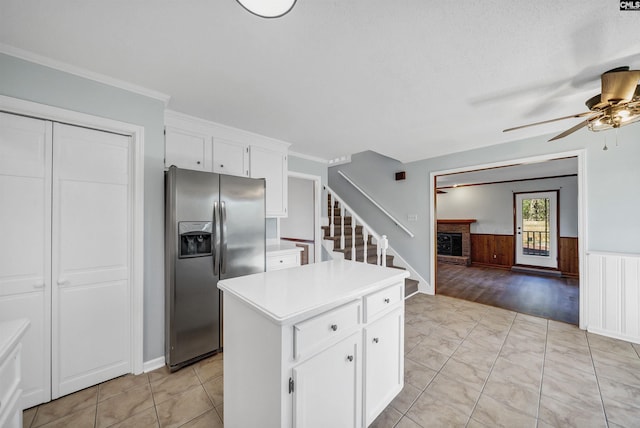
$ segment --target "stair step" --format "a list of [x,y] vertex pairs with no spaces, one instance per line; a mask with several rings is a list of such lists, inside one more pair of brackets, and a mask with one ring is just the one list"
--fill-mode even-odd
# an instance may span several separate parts
[[418,291],[418,287],[419,281],[408,278],[405,278],[405,298],[417,292]]
[[[349,226],[348,228],[345,224],[344,233],[345,236],[351,236],[353,233],[353,229]],[[334,236],[340,236],[340,235],[342,231],[341,227],[339,225],[335,225],[334,228]],[[331,231],[330,226],[322,226],[322,230],[324,231],[326,237],[330,236]],[[356,229],[356,235],[362,235],[362,226],[357,226]],[[370,233],[369,236],[371,236]]]
[[[326,236],[322,239],[334,241],[334,248],[336,248],[340,245],[341,237],[339,236],[329,237],[331,236]],[[364,247],[364,240],[362,235],[356,235],[355,243],[356,247]],[[345,236],[345,247],[351,247],[352,243],[352,235]],[[368,236],[367,242],[370,248],[372,245],[375,249],[375,244],[372,243],[372,236]]]

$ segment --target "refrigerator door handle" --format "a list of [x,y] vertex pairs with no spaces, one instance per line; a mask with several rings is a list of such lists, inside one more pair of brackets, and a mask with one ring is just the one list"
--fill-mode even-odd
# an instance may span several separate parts
[[213,206],[213,225],[214,241],[212,251],[213,249],[213,268],[214,276],[219,276],[220,256],[220,245],[221,241],[220,232],[220,225],[219,210],[218,201],[214,201]]
[[220,267],[221,274],[225,274],[226,270],[227,234],[227,222],[226,205],[224,201],[221,201],[221,227],[222,231],[221,236],[222,241],[221,250],[220,263],[221,269]]

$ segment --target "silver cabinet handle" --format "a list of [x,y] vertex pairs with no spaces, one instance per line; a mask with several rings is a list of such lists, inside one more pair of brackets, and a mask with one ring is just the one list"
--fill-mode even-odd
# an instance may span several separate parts
[[45,287],[45,283],[43,282],[39,283],[35,283],[33,286],[33,288],[37,289],[41,289]]
[[220,252],[220,235],[219,212],[218,201],[214,201],[213,206],[213,225],[214,241],[212,251],[213,249],[213,264],[214,276],[219,276]]
[[61,286],[69,285],[69,280],[62,278],[60,279],[58,279],[57,284]]
[[349,355],[345,358],[350,362],[352,362],[354,358],[352,355]]
[[389,298],[385,298],[384,301],[384,303],[388,303],[386,304],[390,303],[390,299]]
[[375,343],[379,343],[379,338],[375,337],[377,338],[373,338],[373,342]]
[[333,332],[337,331],[338,327],[337,324],[332,324],[330,327],[332,331],[335,331]]
[[221,227],[222,231],[221,236],[222,241],[221,262],[221,274],[226,274],[226,263],[227,257],[226,253],[227,249],[227,218],[226,205],[224,201],[221,201],[220,206],[221,204]]

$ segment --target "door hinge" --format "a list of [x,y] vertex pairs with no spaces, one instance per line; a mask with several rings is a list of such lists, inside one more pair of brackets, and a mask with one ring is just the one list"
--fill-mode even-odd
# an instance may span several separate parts
[[293,393],[294,391],[294,381],[290,376],[289,381],[289,394]]

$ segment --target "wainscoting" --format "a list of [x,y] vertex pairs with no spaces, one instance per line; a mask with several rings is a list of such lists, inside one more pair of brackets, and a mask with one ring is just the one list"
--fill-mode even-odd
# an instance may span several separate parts
[[471,234],[471,260],[473,264],[476,264],[509,269],[514,263],[514,239],[513,235],[479,234]]
[[591,252],[587,254],[586,263],[587,279],[586,283],[587,303],[587,330],[596,333],[633,342],[640,343],[640,255]]
[[[473,265],[510,269],[514,264],[514,256],[515,252],[513,235],[485,234],[471,234],[471,261]],[[559,269],[565,277],[578,278],[579,274],[578,253],[578,238],[572,237],[559,237],[558,263]]]

